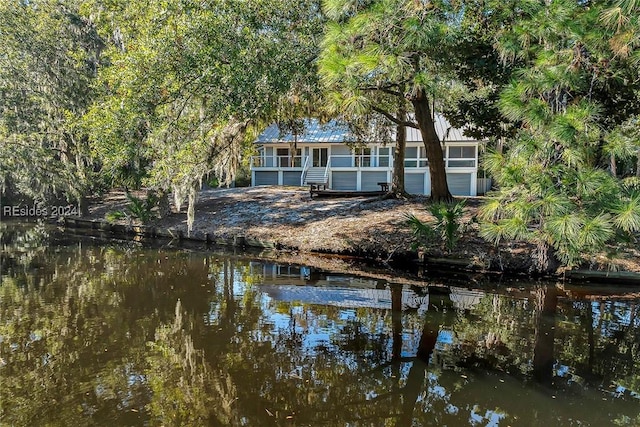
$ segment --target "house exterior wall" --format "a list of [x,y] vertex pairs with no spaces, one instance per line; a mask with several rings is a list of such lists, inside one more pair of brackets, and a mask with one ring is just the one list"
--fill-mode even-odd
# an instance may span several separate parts
[[357,186],[357,171],[333,171],[330,176],[330,188],[337,190],[342,190],[355,191],[358,189]]
[[353,165],[352,153],[349,147],[345,145],[337,145],[331,147],[331,167],[352,167]]
[[387,171],[368,170],[361,172],[361,191],[373,191],[380,190],[379,182],[389,182],[390,178]]
[[408,193],[413,194],[430,194],[430,192],[425,192],[425,189],[429,189],[431,187],[426,187],[425,184],[426,176],[429,176],[424,172],[417,172],[409,173],[405,172],[405,188]]
[[[285,156],[276,155],[289,148],[289,143],[267,144],[261,147],[260,155],[252,160],[252,185],[302,185],[302,175],[305,168],[311,166],[314,160],[319,154],[319,149],[326,149],[329,172],[329,188],[337,190],[366,191],[380,190],[378,182],[390,182],[392,176],[393,164],[392,153],[393,145],[369,144],[368,149],[355,154],[347,145],[339,143],[298,143],[301,155],[293,162]],[[479,183],[477,178],[478,162],[478,142],[446,142],[445,147],[445,163],[449,188],[453,195],[462,196],[474,196],[478,194]],[[405,187],[408,193],[430,195],[430,180],[428,163],[422,143],[408,143],[405,159]]]
[[301,171],[283,171],[282,174],[283,174],[282,185],[289,186],[300,186],[301,184]]
[[471,190],[471,174],[467,173],[446,173],[447,181],[449,188],[450,192],[454,195],[465,196],[470,196]]
[[259,186],[264,185],[278,185],[278,171],[255,171],[253,175],[253,180],[252,182]]

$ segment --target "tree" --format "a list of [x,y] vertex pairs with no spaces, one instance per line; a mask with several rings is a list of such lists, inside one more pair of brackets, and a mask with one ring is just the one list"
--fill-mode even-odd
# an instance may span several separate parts
[[[431,198],[435,201],[450,201],[452,197],[448,189],[442,147],[434,126],[432,100],[436,94],[439,83],[448,81],[444,60],[451,38],[453,17],[448,2],[428,3],[398,0],[385,1],[354,2],[343,0],[327,0],[324,4],[324,9],[330,21],[326,28],[319,65],[322,80],[329,92],[328,100],[340,110],[351,116],[375,111],[397,125],[414,127],[420,130],[429,163],[431,182]],[[397,106],[404,101],[409,104],[407,110],[411,109],[415,120],[404,118],[405,105]]]
[[465,134],[479,140],[488,139],[495,143],[499,151],[502,139],[513,137],[519,124],[511,122],[500,111],[498,103],[500,93],[513,77],[513,70],[523,62],[519,60],[505,61],[501,59],[495,45],[495,36],[517,22],[519,15],[517,2],[473,1],[466,1],[459,4],[458,11],[460,18],[456,24],[459,33],[446,58],[455,76],[457,96],[443,103],[442,111],[452,125],[465,129]]
[[69,0],[61,1],[37,0],[25,2],[3,2],[0,6],[0,37],[3,41],[0,50],[0,184],[4,188],[7,183],[19,193],[40,202],[62,198],[79,202],[94,188],[92,167],[88,151],[87,136],[77,122],[85,112],[92,99],[92,86],[100,63],[103,44],[92,20],[80,14],[80,1]]
[[[101,79],[106,90],[87,119],[93,131],[93,145],[105,163],[121,167],[131,161],[131,153],[140,151],[150,166],[144,169],[146,184],[164,191],[173,190],[177,207],[188,197],[188,222],[191,229],[196,193],[203,179],[213,173],[222,185],[228,185],[233,181],[242,156],[253,136],[252,132],[264,123],[290,117],[285,106],[295,98],[304,101],[316,93],[314,60],[317,54],[317,36],[321,28],[319,5],[312,0],[302,2],[289,0],[246,2],[211,1],[206,4],[154,0],[144,7],[132,2],[112,2],[103,16],[105,37],[113,33],[113,42],[108,53],[112,63],[101,71]],[[105,128],[118,130],[106,134],[98,131]]]
[[628,58],[623,58],[611,51],[610,42],[615,39],[615,31],[602,20],[608,3],[592,2],[585,4],[559,1],[555,2],[529,2],[523,5],[517,23],[510,30],[497,35],[499,50],[504,60],[521,59],[525,64],[514,74],[517,78],[501,92],[500,108],[506,118],[522,124],[517,136],[508,142],[504,153],[495,152],[486,156],[486,164],[500,186],[500,190],[483,208],[484,224],[480,230],[484,237],[495,242],[505,239],[523,239],[535,244],[534,269],[539,272],[554,271],[559,263],[569,267],[592,261],[596,255],[611,248],[611,256],[615,255],[616,245],[633,244],[640,229],[640,193],[634,181],[619,178],[605,171],[613,151],[605,152],[606,141],[624,121],[639,111],[637,69]]

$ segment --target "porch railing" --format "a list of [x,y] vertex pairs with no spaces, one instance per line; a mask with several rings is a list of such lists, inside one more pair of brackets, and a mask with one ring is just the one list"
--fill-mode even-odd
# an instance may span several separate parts
[[331,158],[330,156],[327,160],[327,164],[325,168],[324,175],[324,182],[326,183],[328,182],[329,174],[331,163]]
[[387,168],[391,167],[391,161],[390,157],[386,156],[360,155],[331,155],[328,161],[330,161],[333,168],[346,167],[350,168],[355,167],[374,167]]
[[251,168],[259,168],[263,167],[276,168],[299,168],[303,167],[303,161],[306,159],[302,156],[280,156],[275,155],[271,156],[251,156]]
[[[331,164],[333,168],[345,167],[349,168],[356,167],[392,168],[392,161],[391,157],[384,156],[360,155],[332,155],[328,157],[327,162]],[[251,168],[302,168],[303,172],[311,166],[310,156],[254,156],[251,159]],[[477,158],[450,158],[444,158],[446,167],[451,168],[477,167]],[[428,167],[428,160],[423,157],[405,157],[405,168],[419,168]]]
[[301,177],[300,185],[303,186],[305,181],[307,172],[308,172],[310,161],[310,157],[308,156],[306,156],[304,161],[302,170]]

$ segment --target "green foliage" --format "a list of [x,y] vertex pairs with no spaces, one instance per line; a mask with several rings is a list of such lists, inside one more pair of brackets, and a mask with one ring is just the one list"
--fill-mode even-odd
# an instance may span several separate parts
[[110,223],[113,223],[125,218],[127,217],[126,213],[120,210],[115,210],[117,211],[111,211],[106,213],[105,216],[105,220]]
[[405,217],[407,225],[411,228],[413,232],[414,238],[418,239],[421,241],[430,241],[435,237],[436,233],[433,227],[428,223],[423,222],[413,214],[406,214]]
[[637,195],[618,176],[618,165],[631,165],[637,154],[637,142],[630,131],[640,110],[639,97],[640,89],[637,68],[616,56],[612,43],[618,29],[603,22],[609,4],[597,2],[585,7],[575,3],[560,1],[551,3],[532,2],[514,24],[512,29],[496,35],[498,49],[504,59],[517,58],[519,69],[513,73],[518,78],[504,88],[499,103],[502,114],[508,119],[523,124],[515,136],[506,142],[504,152],[489,152],[485,164],[500,188],[482,210],[481,236],[494,243],[515,239],[528,241],[536,245],[536,253],[532,254],[538,271],[553,270],[553,258],[570,267],[593,261],[599,254],[618,251],[620,246],[636,243],[639,231]]
[[[431,196],[433,200],[451,200],[446,178],[446,172],[442,159],[441,146],[433,125],[431,100],[435,97],[444,99],[451,94],[452,68],[447,60],[448,53],[456,34],[456,27],[453,23],[453,10],[451,4],[444,2],[425,4],[418,2],[409,3],[401,0],[356,2],[341,0],[328,0],[323,3],[325,12],[330,20],[326,27],[319,59],[319,72],[323,85],[327,91],[327,107],[331,113],[341,115],[351,121],[353,117],[368,117],[375,111],[393,124],[401,126],[410,125],[421,130],[429,158],[432,187]],[[413,119],[408,120],[405,112],[414,113]],[[372,119],[369,128],[377,122]]]
[[86,133],[78,125],[78,120],[87,109],[93,98],[92,85],[95,78],[103,43],[90,19],[79,13],[80,0],[53,1],[49,0],[39,0],[26,2],[8,1],[0,4],[0,107],[0,182],[7,182],[22,194],[40,201],[63,199],[78,201],[92,190],[93,170],[89,156]]
[[[130,183],[160,190],[173,190],[178,206],[188,198],[191,212],[195,200],[192,196],[206,177],[214,176],[223,187],[234,182],[241,160],[257,131],[266,122],[287,120],[301,114],[308,115],[318,103],[314,59],[317,54],[319,33],[322,29],[322,18],[316,1],[279,0],[268,2],[237,2],[215,1],[208,3],[151,1],[142,6],[136,2],[89,0],[86,11],[101,8],[98,25],[101,34],[113,41],[104,52],[110,63],[99,72],[99,95],[83,122],[91,135],[92,153],[114,184]],[[190,228],[194,218],[190,215],[187,221]]]
[[148,223],[157,217],[157,216],[155,211],[159,203],[159,199],[155,192],[151,191],[143,198],[138,197],[127,191],[126,196],[128,203],[124,210],[119,210],[111,211],[105,214],[105,219],[111,223],[124,219],[137,219],[144,224]]
[[127,212],[131,217],[139,219],[143,223],[147,223],[156,217],[153,210],[158,204],[158,198],[154,192],[148,192],[145,198],[140,198],[135,196],[128,192],[127,191],[126,196],[129,202],[126,208]]
[[412,229],[416,245],[423,245],[428,242],[439,241],[443,243],[447,250],[452,251],[456,246],[458,241],[465,229],[465,224],[461,221],[465,211],[465,200],[454,203],[448,203],[440,202],[429,205],[429,211],[435,220],[427,223],[423,222],[412,214],[406,214],[406,224]]

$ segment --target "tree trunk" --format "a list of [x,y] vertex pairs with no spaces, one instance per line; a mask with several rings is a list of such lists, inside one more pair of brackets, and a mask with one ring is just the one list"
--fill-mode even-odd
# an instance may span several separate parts
[[587,363],[588,371],[591,376],[593,371],[595,356],[595,338],[593,320],[593,310],[591,301],[587,301],[587,313],[586,326],[588,335],[589,353]]
[[426,151],[429,167],[431,183],[431,200],[435,202],[451,202],[453,199],[448,187],[442,146],[436,131],[429,102],[424,91],[418,89],[418,93],[410,99],[414,108],[417,122],[419,127]]
[[403,328],[402,323],[402,285],[398,284],[390,284],[392,308],[392,360],[397,360],[401,358]]
[[546,274],[554,273],[560,265],[559,261],[555,255],[553,248],[551,248],[547,242],[539,242],[531,255],[532,259],[531,273]]
[[403,400],[402,411],[396,422],[396,426],[409,426],[413,425],[413,415],[418,397],[424,390],[424,384],[430,358],[436,344],[439,330],[439,326],[432,323],[432,319],[428,319],[425,323],[419,343],[416,358],[409,371],[406,383],[402,391]]
[[77,201],[78,205],[79,216],[87,216],[89,213],[89,201],[88,197],[85,196],[81,196]]
[[169,192],[165,190],[159,190],[157,194],[158,200],[158,217],[161,219],[168,217],[171,213],[170,203],[169,198]]
[[[394,152],[394,158],[393,173],[391,185],[391,192],[397,195],[403,195],[406,193],[404,175],[404,165],[406,142],[406,127],[403,125],[397,125],[396,130],[396,144]],[[401,99],[398,114],[398,119],[402,121],[406,121],[406,110],[404,106],[404,99]]]
[[289,159],[288,163],[289,167],[295,167],[295,156],[297,152],[297,134],[295,133],[293,134],[294,138],[289,144]]
[[636,176],[640,178],[640,149],[638,149],[637,156],[637,157]]
[[614,177],[618,176],[617,175],[617,170],[616,159],[614,155],[612,153],[610,156],[610,167],[611,175]]
[[533,367],[533,376],[539,383],[550,385],[553,379],[554,352],[555,326],[555,316],[557,308],[558,292],[554,286],[545,286],[536,290],[536,318],[534,355],[532,363]]

